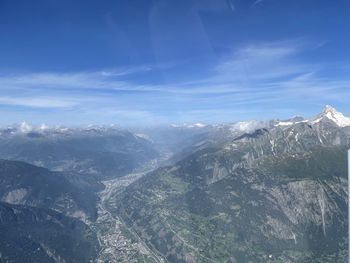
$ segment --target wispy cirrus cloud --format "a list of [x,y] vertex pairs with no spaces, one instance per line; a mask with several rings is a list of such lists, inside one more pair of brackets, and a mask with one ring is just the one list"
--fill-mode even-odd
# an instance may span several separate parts
[[[156,84],[151,84],[137,83],[137,79],[126,79],[120,77],[133,74],[134,72],[145,71],[143,72],[152,71],[152,67],[148,66],[119,70],[106,70],[86,72],[62,73],[43,72],[27,74],[0,75],[0,89],[25,89],[29,90],[42,89],[47,91],[54,90],[68,90],[72,91],[85,89],[99,91],[152,92],[187,94],[214,94],[232,92],[257,91],[263,89],[259,83],[264,84],[283,78],[291,78],[299,75],[303,75],[317,71],[320,65],[303,63],[294,59],[303,49],[302,41],[296,40],[292,41],[287,41],[264,43],[243,46],[238,49],[233,51],[231,55],[221,60],[210,69],[208,75],[185,82],[179,82]],[[247,84],[258,82],[258,86],[247,87]]]
[[71,98],[67,98],[41,97],[37,96],[29,97],[18,97],[0,96],[0,104],[4,105],[17,106],[22,106],[36,108],[68,108],[76,106],[79,104],[79,100],[75,100]]
[[[231,55],[227,56],[209,68],[207,75],[184,82],[156,83],[140,81],[135,75],[141,72],[145,74],[151,74],[154,69],[149,66],[143,66],[127,69],[64,73],[46,72],[40,72],[25,74],[0,75],[0,105],[16,106],[34,108],[73,109],[88,118],[96,118],[99,114],[107,122],[113,119],[127,121],[131,119],[150,122],[152,119],[164,122],[168,119],[171,123],[181,118],[183,114],[207,121],[211,119],[236,120],[242,115],[238,110],[250,108],[254,111],[263,114],[261,109],[268,109],[272,107],[282,109],[287,105],[289,113],[291,103],[296,105],[312,103],[319,104],[335,102],[345,103],[350,96],[350,78],[344,76],[340,79],[333,76],[321,75],[321,71],[327,70],[327,63],[314,63],[300,58],[300,54],[315,48],[322,48],[322,45],[310,45],[302,39],[291,40],[244,45],[232,51]],[[237,111],[237,117],[232,113]]]
[[251,6],[252,7],[254,7],[262,3],[264,0],[256,0],[256,2],[255,0]]

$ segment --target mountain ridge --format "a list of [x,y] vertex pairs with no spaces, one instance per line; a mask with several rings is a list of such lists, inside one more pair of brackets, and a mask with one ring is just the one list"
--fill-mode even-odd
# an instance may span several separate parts
[[196,148],[176,163],[160,169],[128,186],[121,196],[115,196],[116,211],[147,242],[151,243],[170,262],[270,262],[326,262],[344,262],[347,256],[347,150],[350,144],[350,130],[327,118],[322,118],[319,122],[297,121],[287,126],[279,126],[272,122],[269,127],[233,136]]

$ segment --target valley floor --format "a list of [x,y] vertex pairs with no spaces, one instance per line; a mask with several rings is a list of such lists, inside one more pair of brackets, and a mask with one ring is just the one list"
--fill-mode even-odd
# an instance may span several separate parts
[[96,221],[92,226],[96,233],[101,249],[98,255],[96,262],[100,263],[105,262],[123,262],[127,263],[138,262],[151,262],[162,263],[167,261],[163,257],[159,255],[143,241],[133,229],[127,226],[117,214],[113,213],[112,209],[114,205],[116,195],[122,193],[125,188],[148,173],[154,170],[158,167],[158,161],[156,160],[145,165],[141,171],[135,172],[127,175],[123,177],[104,181],[105,189],[99,193],[100,201],[97,206],[98,210],[98,217]]

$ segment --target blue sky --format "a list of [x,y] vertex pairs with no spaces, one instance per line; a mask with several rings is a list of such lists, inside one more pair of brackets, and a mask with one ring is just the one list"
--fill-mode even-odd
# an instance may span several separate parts
[[0,123],[28,122],[54,124],[89,124],[152,125],[174,123],[191,123],[196,122],[215,123],[254,119],[286,118],[295,115],[311,116],[318,113],[325,104],[330,104],[350,116],[350,0],[168,0],[130,0],[126,1],[108,0],[83,1],[49,0],[0,0]]

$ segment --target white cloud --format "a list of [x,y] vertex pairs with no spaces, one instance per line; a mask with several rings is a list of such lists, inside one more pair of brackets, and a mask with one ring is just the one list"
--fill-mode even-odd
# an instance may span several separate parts
[[75,106],[79,103],[70,99],[57,98],[39,97],[15,97],[3,96],[1,97],[0,98],[0,104],[5,105],[19,106],[23,106],[35,108],[65,108]]
[[303,64],[294,60],[294,57],[298,55],[302,50],[302,44],[298,41],[285,41],[281,42],[263,43],[256,45],[248,45],[234,52],[232,56],[221,61],[215,68],[216,73],[219,78],[228,80],[229,81],[236,81],[243,82],[241,81],[265,80],[273,78],[279,78],[288,76],[294,74],[300,74],[310,70],[314,65]]

